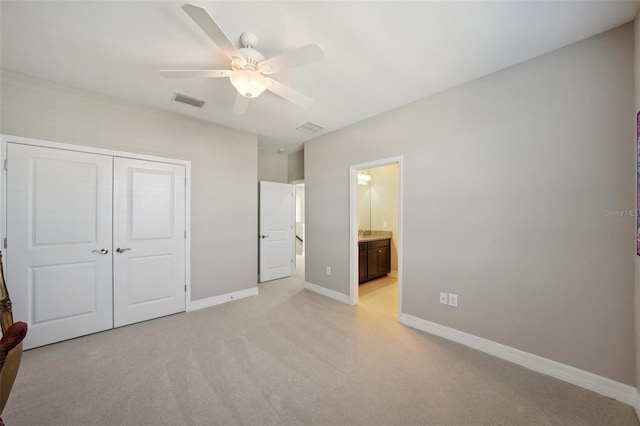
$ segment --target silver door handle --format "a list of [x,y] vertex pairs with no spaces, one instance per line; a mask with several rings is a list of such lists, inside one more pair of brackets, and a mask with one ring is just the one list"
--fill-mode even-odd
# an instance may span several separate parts
[[92,250],[92,253],[98,253],[104,255],[108,254],[109,250],[107,249],[102,249],[98,250]]
[[122,253],[126,251],[131,250],[131,248],[118,248],[115,250],[119,253]]
[[270,237],[267,235],[260,235],[260,238],[263,239]]

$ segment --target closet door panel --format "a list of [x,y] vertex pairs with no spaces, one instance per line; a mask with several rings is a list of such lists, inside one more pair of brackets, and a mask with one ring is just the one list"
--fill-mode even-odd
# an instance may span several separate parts
[[185,303],[185,166],[179,165],[121,158],[114,158],[114,165],[114,276],[114,323],[116,327],[184,311]]
[[26,349],[108,329],[113,327],[112,295],[112,157],[108,156],[9,143],[7,147],[8,170],[7,175],[7,236],[6,281],[13,304],[14,318],[29,323],[29,331],[24,344]]

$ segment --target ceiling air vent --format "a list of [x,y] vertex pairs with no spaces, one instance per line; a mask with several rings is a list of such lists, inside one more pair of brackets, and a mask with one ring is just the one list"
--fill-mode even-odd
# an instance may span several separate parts
[[308,122],[304,124],[296,128],[296,129],[309,134],[313,134],[320,131],[325,129],[325,127],[315,123],[311,122]]
[[178,102],[184,103],[195,107],[200,108],[204,105],[205,102],[201,100],[190,97],[183,94],[177,93],[175,93],[173,99],[171,100]]

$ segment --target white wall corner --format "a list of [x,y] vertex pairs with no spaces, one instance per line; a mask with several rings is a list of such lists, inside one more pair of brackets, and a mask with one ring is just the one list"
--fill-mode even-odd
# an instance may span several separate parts
[[636,388],[592,373],[526,352],[495,342],[451,328],[406,314],[401,314],[399,321],[403,324],[473,348],[532,370],[553,377],[633,406],[638,414],[640,411],[640,396]]
[[350,304],[350,299],[349,295],[343,294],[309,282],[305,282],[304,288],[314,292],[346,304]]
[[190,312],[206,308],[248,297],[258,295],[258,287],[256,287],[229,293],[217,296],[187,302],[186,312]]

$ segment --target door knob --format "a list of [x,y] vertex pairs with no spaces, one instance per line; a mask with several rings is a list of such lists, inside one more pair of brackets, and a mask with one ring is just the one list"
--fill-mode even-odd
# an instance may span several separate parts
[[268,235],[260,235],[260,238],[263,239],[269,237]]
[[108,254],[109,250],[107,249],[102,249],[98,250],[92,250],[92,253],[98,253],[104,255]]
[[131,250],[130,248],[118,248],[115,250],[119,253],[122,253],[126,251]]

